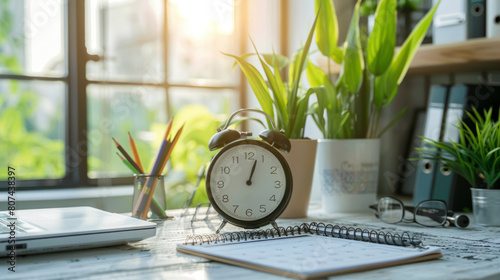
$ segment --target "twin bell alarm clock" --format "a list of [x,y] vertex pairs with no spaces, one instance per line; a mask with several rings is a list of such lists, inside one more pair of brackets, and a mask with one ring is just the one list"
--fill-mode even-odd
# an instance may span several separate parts
[[[277,228],[275,221],[287,207],[291,196],[293,183],[291,171],[285,159],[279,151],[288,153],[292,147],[289,140],[282,131],[278,131],[271,117],[262,111],[253,109],[242,109],[231,114],[223,128],[217,128],[218,132],[209,140],[209,147],[210,151],[221,149],[213,158],[208,168],[206,180],[206,191],[211,204],[223,220],[216,233],[218,233],[228,223],[244,228],[257,228],[269,224]],[[251,132],[241,132],[228,128],[233,117],[240,113],[247,111],[262,113],[271,123],[272,129],[262,131],[259,135],[260,139],[249,139]]]

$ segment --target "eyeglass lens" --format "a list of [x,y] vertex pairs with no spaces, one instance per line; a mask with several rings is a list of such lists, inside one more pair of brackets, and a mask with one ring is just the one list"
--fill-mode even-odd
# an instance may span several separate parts
[[392,198],[388,197],[383,197],[379,200],[378,207],[378,212],[379,218],[383,221],[387,223],[395,223],[400,222],[403,218],[404,212],[403,210],[404,208],[401,202]]
[[442,225],[446,221],[447,215],[447,208],[445,204],[441,201],[424,201],[417,206],[415,210],[415,221],[420,224],[427,226],[437,226]]
[[[439,226],[445,223],[447,216],[447,208],[445,203],[441,201],[434,201],[430,200],[428,201],[424,201],[418,204],[414,211],[415,222],[425,226]],[[387,223],[397,223],[403,220],[413,221],[413,214],[405,209],[404,205],[399,200],[389,197],[383,197],[379,200],[378,207],[378,217],[383,221]],[[407,207],[409,211],[412,207]]]

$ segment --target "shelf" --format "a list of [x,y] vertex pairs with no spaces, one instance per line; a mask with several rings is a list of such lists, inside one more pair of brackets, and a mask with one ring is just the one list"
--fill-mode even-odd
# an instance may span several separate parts
[[[500,37],[494,38],[485,38],[473,39],[462,42],[456,43],[437,45],[430,44],[421,46],[416,55],[412,63],[408,72],[409,75],[431,74],[444,73],[500,70]],[[341,66],[330,60],[330,73],[335,74],[340,73]],[[326,72],[328,62],[326,58],[321,58],[318,66]]]

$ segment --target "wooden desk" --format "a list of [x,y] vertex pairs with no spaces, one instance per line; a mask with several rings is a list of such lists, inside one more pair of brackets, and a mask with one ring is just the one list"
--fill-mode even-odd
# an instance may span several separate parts
[[[176,244],[182,243],[187,235],[194,234],[212,233],[219,223],[216,214],[210,214],[209,219],[201,220],[205,213],[200,213],[198,221],[191,223],[192,216],[180,217],[180,209],[167,213],[176,217],[174,219],[158,222],[157,236],[133,244],[103,248],[20,257],[18,255],[15,273],[10,272],[4,258],[0,259],[0,279],[69,279],[73,280],[80,279],[139,279],[143,280],[156,279],[212,279],[216,280],[229,279],[285,279],[284,277],[223,264],[179,253],[175,251]],[[500,279],[500,228],[488,228],[472,225],[465,229],[449,228],[427,228],[411,224],[390,225],[379,221],[371,213],[351,215],[333,215],[327,216],[311,210],[308,218],[299,220],[278,220],[279,226],[299,224],[303,222],[320,221],[342,225],[397,232],[408,231],[421,235],[425,245],[439,246],[442,250],[443,257],[437,260],[342,275],[332,278],[341,279]],[[223,230],[228,231],[239,230],[229,225]]]

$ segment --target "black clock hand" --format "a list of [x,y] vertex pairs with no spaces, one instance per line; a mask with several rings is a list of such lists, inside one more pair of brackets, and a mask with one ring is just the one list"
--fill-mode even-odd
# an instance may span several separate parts
[[247,179],[246,183],[249,187],[252,183],[251,179],[252,179],[256,166],[257,160],[254,160],[254,163],[251,171],[250,176],[248,180]]

